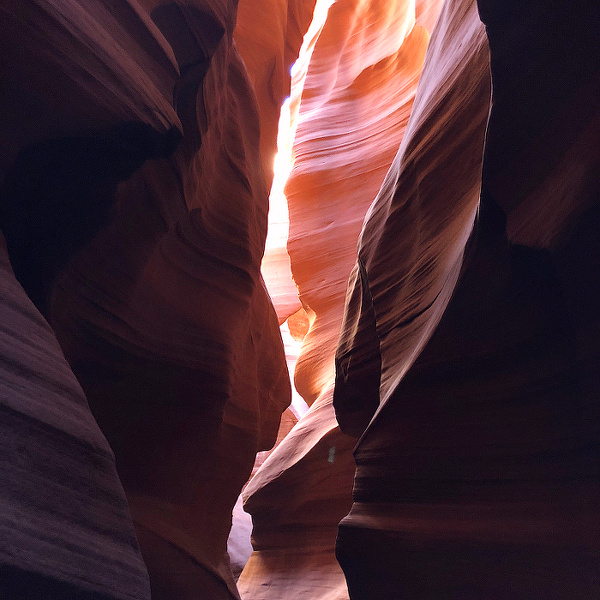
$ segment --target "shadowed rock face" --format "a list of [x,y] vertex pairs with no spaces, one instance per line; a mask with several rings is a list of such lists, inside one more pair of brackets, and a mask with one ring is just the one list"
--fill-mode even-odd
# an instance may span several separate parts
[[377,409],[403,377],[435,327],[448,302],[461,267],[465,243],[470,233],[480,194],[483,145],[490,100],[489,61],[485,34],[473,2],[446,3],[437,23],[434,38],[430,43],[413,110],[401,147],[365,220],[358,247],[358,262],[350,279],[344,323],[338,346],[335,401],[338,418],[344,429],[359,437]]
[[33,305],[12,274],[3,238],[0,248],[0,302],[2,373],[0,385],[0,447],[2,458],[0,465],[0,595],[4,598],[42,600],[47,598],[101,600],[150,599],[150,591],[147,572],[141,558],[124,492],[116,472],[114,454],[95,423],[82,390],[72,373],[49,326]]
[[180,133],[174,128],[162,136],[146,124],[131,123],[116,126],[97,134],[48,140],[27,147],[20,152],[4,178],[0,201],[0,224],[5,235],[15,275],[39,310],[47,314],[49,297],[56,278],[77,251],[91,241],[98,230],[108,225],[112,219],[114,198],[118,184],[131,176],[146,160],[171,154],[180,140]]
[[[116,218],[75,258],[54,289],[51,321],[117,455],[119,471],[129,499],[155,598],[194,597],[201,588],[206,598],[237,597],[225,550],[234,503],[251,470],[256,452],[274,443],[281,412],[289,402],[289,383],[275,314],[261,280],[259,269],[266,232],[267,197],[258,144],[258,114],[244,66],[231,41],[232,5],[226,13],[202,14],[182,5],[172,12],[152,12],[160,28],[186,24],[200,44],[213,50],[209,69],[198,71],[179,63],[183,81],[180,89],[193,96],[178,108],[185,136],[172,159],[148,163],[116,191]],[[217,43],[205,32],[212,19],[226,35]],[[180,52],[174,47],[178,63],[187,59],[187,45]]]
[[[427,599],[597,598],[599,557],[598,272],[600,132],[600,10],[588,2],[457,0],[440,1],[336,1],[318,38],[299,107],[294,170],[288,183],[291,267],[311,323],[296,374],[297,387],[312,406],[257,471],[243,495],[254,522],[254,551],[236,589],[226,552],[232,509],[258,452],[273,445],[290,391],[277,317],[259,274],[267,228],[267,202],[279,107],[289,92],[289,74],[316,1],[187,0],[1,1],[0,225],[7,243],[0,248],[0,447],[0,596],[11,598],[142,599],[166,599],[331,600],[411,597]],[[281,319],[298,308],[287,287],[282,293]]]
[[[598,80],[598,9],[585,4],[478,2],[490,43],[493,102],[484,151],[481,205],[473,236],[469,242],[456,289],[434,333],[410,370],[405,372],[419,327],[438,318],[434,304],[441,298],[443,278],[436,276],[435,265],[447,257],[440,246],[421,272],[416,268],[438,243],[455,239],[464,247],[445,211],[458,208],[447,192],[437,205],[422,176],[436,167],[428,160],[412,174],[421,184],[411,222],[431,227],[428,234],[412,238],[406,250],[415,256],[410,267],[401,261],[392,262],[385,231],[396,226],[394,203],[407,203],[401,187],[415,165],[411,150],[411,123],[417,123],[428,67],[436,60],[438,75],[449,54],[435,56],[436,34],[456,49],[467,45],[451,39],[477,20],[474,3],[448,2],[434,33],[411,120],[388,195],[384,185],[363,230],[359,252],[359,277],[352,285],[346,327],[340,340],[334,404],[343,429],[362,435],[354,451],[357,466],[353,507],[341,523],[336,548],[353,600],[385,597],[438,598],[597,598],[599,591],[597,574],[600,533],[598,526],[598,421],[596,356],[598,345],[596,318],[588,309],[597,297],[598,279],[592,274],[597,264],[598,162],[595,142],[600,104],[595,90]],[[458,157],[438,151],[436,160],[450,164]],[[486,98],[471,96],[471,116]],[[452,123],[439,122],[439,137],[452,130]],[[476,125],[481,137],[486,121],[473,119],[467,125]],[[379,396],[373,394],[381,362]],[[416,302],[391,301],[396,293]],[[432,304],[426,304],[428,286],[433,285]],[[468,60],[462,61],[465,72],[475,72]],[[446,178],[446,192],[457,188]],[[458,16],[470,4],[468,18]]]
[[[233,505],[250,473],[256,452],[270,447],[276,439],[280,416],[290,399],[290,387],[277,319],[259,273],[266,232],[267,194],[259,143],[259,114],[249,76],[232,40],[237,2],[48,3],[30,1],[17,8],[6,2],[0,8],[8,23],[3,40],[3,72],[9,84],[2,101],[3,112],[23,121],[19,130],[11,120],[3,124],[3,177],[0,217],[18,279],[49,320],[101,428],[112,447],[150,577],[153,598],[238,598],[225,550]],[[121,505],[111,499],[96,507],[98,521],[117,520],[109,511],[122,510],[122,536],[129,534],[130,579],[138,578],[137,588],[113,567],[112,548],[90,551],[99,580],[114,578],[106,597],[148,597],[147,583],[121,493]],[[20,559],[12,540],[19,540],[19,526],[10,524],[15,530],[3,550],[2,564],[60,579],[61,554],[49,570],[40,558]],[[99,492],[106,486],[121,490],[108,455],[95,470],[107,471],[106,480],[82,474],[80,485]],[[99,588],[81,582],[76,568],[63,577],[76,593]],[[57,469],[47,485],[61,486],[63,473]],[[67,490],[52,497],[52,501],[68,506]],[[62,516],[50,513],[48,527],[59,527]],[[82,516],[82,527],[101,526],[90,517]],[[85,441],[85,431],[73,428],[72,437]],[[90,563],[86,548],[78,548],[83,563]],[[118,522],[106,535],[119,539]],[[57,420],[69,407],[57,404]],[[34,465],[43,460],[33,446]]]

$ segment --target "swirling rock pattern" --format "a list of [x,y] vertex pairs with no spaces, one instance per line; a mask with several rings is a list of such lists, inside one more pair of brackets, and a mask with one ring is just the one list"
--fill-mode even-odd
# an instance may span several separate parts
[[334,546],[338,523],[351,506],[351,487],[355,469],[351,451],[355,441],[352,437],[342,433],[336,423],[331,402],[331,386],[269,456],[244,490],[245,508],[252,516],[253,523],[252,544],[254,550],[238,582],[241,598],[261,600],[291,597],[342,600],[348,597],[343,575],[335,559]]
[[12,140],[9,122],[2,133],[10,140],[3,152],[2,226],[18,279],[48,318],[99,424],[115,452],[117,468],[127,494],[143,557],[149,570],[153,598],[238,598],[225,549],[234,503],[252,468],[255,453],[274,444],[281,414],[290,401],[290,386],[277,318],[259,273],[266,235],[268,198],[259,142],[260,120],[253,87],[233,40],[237,2],[85,2],[70,0],[1,4],[10,24],[3,42],[3,63],[13,95],[3,96],[3,107],[25,125]]
[[[597,149],[592,142],[598,123],[598,9],[585,4],[478,2],[487,33],[484,37],[474,2],[447,2],[433,38],[396,174],[393,168],[363,229],[357,272],[352,284],[345,329],[338,352],[339,369],[334,402],[342,428],[362,436],[355,450],[357,468],[353,508],[340,525],[336,553],[347,577],[351,598],[407,597],[418,598],[596,598],[599,592],[598,442],[597,370],[590,367],[598,351],[597,317],[588,311],[597,296],[597,247]],[[463,150],[477,138],[481,146],[487,113],[486,36],[489,40],[494,99],[483,154],[472,146],[471,160],[461,159],[462,168],[472,168],[470,179],[462,170],[461,185],[473,182],[484,158],[481,201],[475,232],[468,245],[457,286],[439,325],[412,367],[407,370],[422,342],[418,328],[439,318],[435,303],[443,300],[443,279],[435,266],[451,257],[452,241],[464,249],[465,239],[452,221],[460,206],[451,177],[444,179],[446,193],[434,211],[435,196],[424,182],[437,163],[431,160],[416,169],[411,149],[427,127],[419,120],[429,65],[439,77],[455,52],[478,49],[456,72],[460,77],[481,72],[481,86],[457,85],[456,93],[471,92],[452,121],[438,121],[437,139],[450,134]],[[411,219],[419,233],[404,252],[413,256],[411,265],[389,260],[391,245],[384,236],[400,209],[411,196],[401,192],[403,179],[412,173],[421,199]],[[437,160],[450,167],[457,158],[457,152],[436,152]],[[473,128],[467,144],[461,145],[457,123]],[[452,46],[444,55],[435,53],[437,39]],[[397,290],[406,295],[390,310]],[[437,94],[443,89],[444,77],[437,80]]]
[[[311,323],[296,374],[297,387],[312,406],[257,471],[244,495],[254,521],[254,551],[239,583],[242,596],[255,599],[486,598],[594,599],[600,596],[598,353],[600,113],[600,9],[588,1],[447,0],[438,19],[439,1],[338,0],[319,34],[299,105],[294,171],[288,185],[292,271]],[[226,551],[233,506],[259,451],[273,445],[290,392],[278,321],[260,274],[267,227],[267,200],[279,107],[289,90],[289,72],[316,3],[219,0],[1,0],[0,223],[7,245],[0,248],[1,376],[0,593],[8,597],[134,599],[153,599],[239,598]],[[278,304],[279,322],[298,308],[288,281]],[[337,554],[349,586],[333,555],[338,520]]]
[[414,5],[409,2],[363,2],[341,1],[333,4],[314,48],[300,102],[294,150],[294,166],[286,188],[290,214],[290,234],[288,249],[300,298],[310,314],[310,326],[295,373],[296,388],[312,407],[260,468],[244,492],[245,509],[253,515],[253,554],[238,583],[242,597],[250,599],[302,598],[347,599],[346,585],[333,554],[337,524],[350,506],[354,466],[351,454],[354,438],[339,431],[331,404],[335,348],[342,321],[347,279],[356,258],[356,243],[365,213],[376,194],[400,143],[410,112],[430,33],[416,21]]
[[301,102],[294,148],[294,168],[286,186],[290,215],[290,233],[288,244],[294,278],[298,287],[301,301],[312,310],[315,317],[305,341],[295,374],[296,387],[309,404],[320,395],[333,377],[332,357],[340,329],[347,280],[356,258],[356,243],[367,208],[374,198],[397,151],[409,115],[429,36],[428,32],[415,22],[414,8],[410,2],[378,2],[360,3],[347,1],[333,4],[312,56]]

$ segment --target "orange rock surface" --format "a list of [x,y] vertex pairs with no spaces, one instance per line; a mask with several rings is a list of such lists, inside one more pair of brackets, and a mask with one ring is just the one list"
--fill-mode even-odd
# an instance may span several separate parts
[[[355,441],[338,430],[331,404],[335,349],[341,325],[347,281],[356,257],[356,244],[365,213],[374,198],[400,144],[410,112],[429,37],[428,31],[415,20],[414,5],[406,2],[339,2],[333,4],[314,47],[300,101],[293,152],[295,164],[285,190],[289,205],[290,233],[288,244],[292,270],[302,303],[308,310],[311,322],[295,372],[296,388],[312,407],[270,457],[266,460],[244,492],[245,507],[254,517],[253,543],[255,550],[238,583],[243,598],[348,598],[345,584],[333,552],[338,520],[350,506],[354,466],[351,451]],[[295,501],[285,503],[291,494]]]
[[[600,8],[586,0],[336,0],[19,0],[0,0],[0,229],[0,448],[0,597],[34,600],[57,597],[103,600],[232,600],[370,600],[382,598],[528,598],[594,600],[600,596],[597,572],[600,554],[599,357],[600,116]],[[252,472],[242,498],[253,521],[253,552],[236,585],[227,551],[234,505]],[[305,336],[294,379],[310,408],[303,418],[291,399],[287,364],[294,364],[293,342]],[[237,575],[249,550],[242,533],[229,539]],[[294,162],[286,188],[290,213],[282,207],[284,173]],[[268,193],[273,180],[273,203],[267,240]],[[284,325],[290,349],[286,358],[279,326]]]
[[347,280],[355,260],[357,240],[367,208],[373,200],[397,150],[409,115],[429,36],[428,32],[415,22],[414,8],[407,2],[373,2],[337,2],[331,6],[327,20],[313,53],[302,97],[294,146],[294,167],[285,189],[290,213],[290,234],[288,246],[294,276],[302,303],[311,309],[315,317],[304,343],[295,375],[296,387],[309,404],[324,390],[333,377],[333,357],[341,323]]
[[336,400],[338,416],[344,428],[360,436],[378,407],[384,403],[405,374],[436,326],[449,300],[461,269],[465,245],[470,234],[479,202],[484,139],[490,103],[489,60],[484,28],[479,19],[475,2],[468,0],[447,3],[437,23],[435,39],[430,43],[416,102],[401,147],[365,220],[358,248],[358,261],[350,279],[344,325],[337,353],[337,383]]
[[290,93],[291,78],[290,70],[298,55],[304,35],[310,25],[316,0],[263,0],[259,2],[251,0],[240,0],[238,4],[236,25],[234,37],[238,49],[245,63],[256,94],[260,119],[260,146],[264,169],[269,188],[273,177],[273,167],[277,146],[277,136],[281,106]]

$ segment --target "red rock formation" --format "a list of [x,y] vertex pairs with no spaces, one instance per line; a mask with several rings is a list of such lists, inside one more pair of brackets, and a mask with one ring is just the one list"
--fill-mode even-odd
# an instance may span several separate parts
[[259,2],[252,0],[239,0],[236,25],[234,36],[237,46],[247,68],[256,94],[260,118],[261,136],[260,143],[263,166],[269,187],[273,177],[273,166],[277,145],[277,136],[280,112],[283,102],[290,94],[291,75],[290,70],[298,55],[304,35],[310,25],[316,0],[263,0]]
[[[410,123],[406,124],[438,1],[338,0],[316,42],[304,92],[292,99],[292,114],[299,108],[294,173],[289,184],[292,267],[311,324],[295,380],[312,408],[269,457],[246,489],[246,506],[253,513],[255,550],[239,584],[246,598],[348,598],[333,552],[337,522],[350,509],[340,528],[337,550],[353,598],[598,598],[598,463],[598,256],[599,9],[584,1],[550,3],[478,0],[487,40],[472,0],[447,0],[433,36]],[[49,320],[112,447],[134,518],[155,598],[238,598],[225,547],[233,506],[258,451],[273,444],[290,393],[277,319],[260,275],[277,116],[289,83],[288,73],[316,1],[241,2],[234,44],[237,0],[28,0],[17,3],[1,0],[0,223],[17,280]],[[46,323],[23,294],[2,254],[0,269],[2,445],[0,591],[14,597],[148,598],[148,585],[112,456]],[[277,296],[280,322],[298,308],[289,280]],[[488,38],[495,95],[484,155],[483,142],[489,106]],[[342,320],[335,401],[341,432],[332,406],[333,356]],[[466,245],[483,185],[476,236]],[[360,434],[352,509],[353,445]],[[346,314],[343,310],[347,275],[351,275]],[[385,176],[406,128],[400,152]]]
[[[598,51],[600,44],[597,33],[599,11],[584,1],[571,2],[556,2],[549,6],[542,2],[534,2],[523,8],[511,1],[504,7],[493,1],[479,1],[481,16],[486,25],[490,43],[495,94],[488,135],[484,173],[484,191],[499,203],[507,215],[507,231],[511,241],[536,247],[557,248],[572,234],[578,220],[597,200],[599,150],[595,141],[598,134]],[[526,33],[533,26],[537,35],[530,37]],[[521,68],[514,70],[509,67],[516,62]]]
[[[179,124],[176,113],[164,95],[172,89],[176,73],[168,51],[153,39],[155,29],[150,19],[124,4],[112,8],[37,2],[1,2],[2,33],[0,37],[2,93],[0,103],[2,115],[0,160],[2,226],[12,248],[11,261],[31,297],[44,307],[49,284],[80,241],[86,239],[105,218],[111,188],[149,156],[161,153],[162,133]],[[147,571],[141,560],[123,490],[116,473],[113,454],[94,421],[80,387],[64,359],[54,334],[15,280],[2,242],[1,290],[2,294],[2,375],[0,435],[2,442],[0,576],[0,596],[7,598],[150,598]],[[54,229],[55,243],[41,247],[45,236]],[[82,211],[77,200],[92,200]]]
[[489,60],[484,31],[473,1],[447,3],[437,23],[435,40],[431,42],[411,119],[398,154],[365,221],[358,248],[358,262],[350,280],[344,327],[339,341],[336,400],[341,426],[359,436],[380,404],[384,403],[412,363],[435,327],[448,302],[461,268],[464,248],[472,227],[479,199],[483,143],[489,110]]
[[311,408],[277,448],[270,455],[244,490],[245,510],[252,514],[253,524],[252,542],[254,550],[238,582],[241,598],[260,600],[280,598],[323,598],[343,600],[348,597],[345,581],[334,555],[333,549],[339,520],[344,516],[351,504],[351,488],[355,467],[351,452],[356,440],[339,431],[333,413],[330,388]]
[[[232,39],[237,2],[117,2],[108,4],[31,1],[15,9],[10,2],[1,6],[11,25],[2,47],[12,97],[2,97],[7,112],[25,124],[4,151],[2,165],[9,172],[3,183],[2,224],[18,277],[49,317],[66,355],[87,396],[95,416],[115,452],[118,470],[130,503],[144,559],[150,573],[153,598],[236,598],[237,593],[225,551],[234,503],[251,470],[255,454],[275,443],[281,413],[290,401],[290,386],[276,316],[259,274],[267,223],[267,194],[259,144],[259,115],[251,82]],[[41,123],[54,105],[58,110],[48,126]]]
[[[397,150],[408,118],[428,39],[428,32],[414,22],[414,10],[407,2],[337,2],[331,6],[327,22],[315,47],[304,89],[294,144],[294,169],[286,187],[290,213],[290,234],[288,245],[294,278],[298,286],[301,300],[315,315],[303,347],[295,375],[296,387],[309,404],[321,394],[333,377],[333,357],[341,322],[347,280],[355,260],[357,240],[365,213],[376,194]],[[371,22],[379,26],[368,27]]]
[[334,352],[341,324],[347,280],[356,258],[356,241],[365,215],[398,148],[409,115],[429,36],[428,31],[415,22],[414,6],[405,2],[375,2],[363,3],[339,1],[331,6],[326,23],[315,45],[301,99],[294,150],[295,164],[286,188],[290,211],[290,238],[288,244],[293,273],[302,301],[312,315],[295,376],[298,390],[313,407],[262,466],[244,492],[245,507],[254,517],[253,543],[255,550],[238,583],[242,596],[249,599],[302,598],[348,598],[345,584],[333,553],[337,524],[351,503],[351,488],[354,466],[350,451],[355,441],[339,431],[331,405]]
[[[397,175],[383,190],[363,229],[358,270],[341,345],[334,403],[343,429],[363,434],[355,450],[357,469],[352,510],[340,525],[336,552],[346,575],[352,598],[408,597],[415,598],[597,598],[600,590],[596,576],[600,557],[597,376],[597,316],[588,309],[598,296],[597,265],[598,203],[598,156],[595,144],[600,112],[598,97],[598,9],[583,3],[502,3],[480,1],[479,6],[489,37],[493,86],[493,105],[486,142],[480,215],[454,295],[432,338],[407,374],[428,322],[437,318],[434,304],[442,299],[444,276],[435,272],[440,263],[453,261],[447,239],[464,246],[452,224],[463,195],[456,195],[457,160],[463,169],[458,185],[473,189],[480,163],[474,142],[481,144],[487,110],[483,36],[473,2],[448,2],[434,34]],[[438,119],[444,105],[435,103],[437,136],[428,135],[427,121],[418,119],[429,68],[446,84],[443,74],[451,56],[467,51],[469,38],[481,49],[470,62],[462,56],[458,82],[448,88],[448,98],[461,97],[449,122]],[[402,189],[405,181],[420,193],[412,218],[422,236],[408,238],[412,265],[393,260],[385,230],[400,231],[393,219],[412,196]],[[456,150],[419,156],[420,139],[439,141],[453,138]],[[436,179],[444,182],[443,205],[425,182],[437,168],[455,176]],[[480,71],[480,87],[465,85],[460,79]],[[463,138],[467,122],[478,134]],[[435,55],[436,40],[448,51]],[[472,159],[459,155],[471,147]]]

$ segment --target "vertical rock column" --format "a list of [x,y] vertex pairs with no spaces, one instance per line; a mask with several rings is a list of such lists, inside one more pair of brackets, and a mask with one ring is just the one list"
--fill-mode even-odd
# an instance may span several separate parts
[[247,69],[255,91],[260,116],[261,134],[260,147],[267,184],[269,189],[273,178],[273,164],[277,148],[277,138],[280,110],[285,99],[290,96],[291,75],[290,70],[298,56],[304,35],[311,22],[316,0],[287,0],[283,2],[275,0],[240,0],[238,4],[236,26],[234,33],[234,38]]

